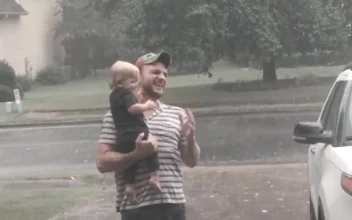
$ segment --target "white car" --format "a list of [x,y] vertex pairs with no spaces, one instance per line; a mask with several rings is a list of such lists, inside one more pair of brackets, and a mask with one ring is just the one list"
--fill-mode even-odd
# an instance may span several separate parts
[[309,186],[310,198],[310,220],[352,220],[352,71],[352,66],[346,68],[337,78],[325,102],[317,122],[300,122],[294,127],[293,138],[297,143],[309,144],[308,159]]

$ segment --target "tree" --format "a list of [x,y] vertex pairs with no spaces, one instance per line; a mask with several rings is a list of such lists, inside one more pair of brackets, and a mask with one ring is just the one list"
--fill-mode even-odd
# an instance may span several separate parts
[[284,54],[303,53],[326,50],[339,50],[346,42],[348,35],[346,17],[342,11],[341,3],[335,3],[343,0],[271,0],[267,1],[257,0],[220,0],[216,1],[204,0],[180,0],[176,1],[158,0],[133,1],[117,0],[90,0],[96,3],[98,11],[103,11],[104,18],[109,20],[109,27],[114,30],[105,30],[112,40],[114,36],[123,36],[124,40],[115,42],[126,42],[127,37],[129,44],[122,44],[142,48],[149,51],[167,50],[172,52],[174,63],[181,70],[191,71],[208,72],[213,61],[227,55],[235,60],[238,55],[244,55],[251,62],[261,66],[263,70],[263,81],[276,81],[276,61]]
[[130,44],[126,29],[129,24],[133,19],[134,13],[137,7],[134,7],[137,1],[116,1],[80,0],[59,0],[57,3],[57,10],[56,15],[62,17],[56,29],[56,36],[61,38],[66,50],[67,58],[66,60],[71,64],[78,74],[78,77],[83,77],[89,72],[89,68],[103,68],[112,64],[113,61],[119,58],[131,61],[134,57],[134,46]]
[[184,69],[202,72],[206,72],[210,67],[213,60],[213,54],[215,50],[214,43],[217,33],[216,26],[222,23],[219,14],[222,12],[217,9],[216,4],[209,4],[204,0],[193,1],[183,0],[176,1],[158,0],[146,0],[142,6],[142,10],[138,19],[136,19],[132,29],[128,32],[130,37],[134,39],[136,44],[140,43],[144,49],[151,51],[167,50],[172,52],[174,64],[180,70]]
[[233,57],[240,53],[246,55],[249,59],[257,62],[261,60],[263,68],[263,80],[276,80],[275,61],[275,57],[282,48],[282,45],[279,38],[278,21],[273,17],[272,6],[266,0],[265,2],[257,0],[238,0],[236,1],[229,1],[226,21],[227,19],[227,25],[226,42],[232,46],[227,48],[227,54],[229,54]]
[[251,0],[237,0],[233,2],[229,4],[230,10],[227,14],[227,25],[228,29],[226,38],[228,43],[230,40],[232,46],[228,48],[227,54],[234,54],[239,53],[246,54],[251,60],[256,61],[261,60],[264,81],[275,81],[277,78],[275,64],[276,59],[285,53],[290,54],[298,52],[304,53],[329,49],[337,50],[345,43],[347,34],[342,25],[344,17],[339,14],[339,9],[329,4],[324,7],[320,0],[298,0],[294,1],[286,0],[273,0],[269,1]]

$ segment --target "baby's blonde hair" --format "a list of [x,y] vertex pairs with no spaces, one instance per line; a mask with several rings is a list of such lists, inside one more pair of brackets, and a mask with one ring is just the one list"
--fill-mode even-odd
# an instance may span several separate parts
[[125,80],[130,78],[133,77],[139,78],[139,69],[134,65],[128,62],[122,61],[117,61],[110,67],[109,72],[109,85],[110,89],[115,89],[122,86],[122,84]]

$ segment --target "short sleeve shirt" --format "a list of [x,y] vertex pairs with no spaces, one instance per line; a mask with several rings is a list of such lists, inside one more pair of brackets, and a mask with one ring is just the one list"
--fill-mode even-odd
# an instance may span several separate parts
[[[133,209],[155,204],[160,204],[169,203],[176,204],[185,203],[186,201],[183,189],[183,182],[182,173],[180,168],[181,164],[181,156],[179,146],[183,146],[185,143],[185,137],[181,133],[181,124],[180,115],[184,115],[185,111],[178,107],[166,105],[160,102],[157,102],[158,107],[154,114],[146,120],[151,134],[157,139],[158,143],[158,148],[157,148],[160,167],[159,172],[159,176],[162,189],[162,193],[157,193],[152,189],[148,183],[149,177],[148,171],[144,162],[138,163],[136,175],[136,189],[139,200],[137,204],[131,204],[124,195],[125,185],[124,179],[121,173],[115,173],[115,180],[117,191],[117,199],[116,206],[118,211]],[[118,131],[115,127],[111,112],[108,112],[103,119],[99,143],[115,145]]]

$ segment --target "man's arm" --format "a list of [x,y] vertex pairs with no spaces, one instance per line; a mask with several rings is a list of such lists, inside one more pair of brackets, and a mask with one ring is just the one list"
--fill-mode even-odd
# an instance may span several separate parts
[[190,143],[181,144],[179,148],[180,149],[182,161],[183,161],[185,165],[191,168],[195,167],[198,163],[200,156],[200,148],[196,141],[195,140],[193,141],[188,142]]
[[198,163],[200,156],[200,148],[196,141],[195,134],[195,120],[192,112],[188,109],[187,108],[186,112],[182,112],[180,115],[180,119],[182,127],[181,129],[182,129],[179,146],[180,151],[181,155],[181,158],[185,165],[192,168],[196,166]]
[[100,143],[98,147],[96,158],[96,165],[98,170],[102,173],[115,172],[119,172],[123,171],[132,165],[136,163],[139,159],[138,155],[134,150],[133,152],[124,154],[120,153],[114,151],[112,145],[108,144]]
[[115,127],[113,119],[109,113],[104,117],[102,124],[98,148],[96,156],[96,165],[98,170],[102,173],[122,171],[134,164],[138,161],[150,155],[155,152],[156,148],[156,139],[151,135],[148,136],[148,140],[143,141],[144,134],[140,134],[136,140],[136,147],[134,151],[130,153],[124,154],[116,152],[113,148],[116,143],[117,135],[117,131]]

